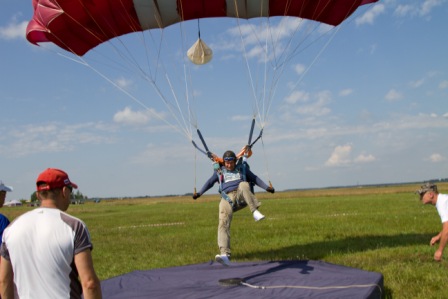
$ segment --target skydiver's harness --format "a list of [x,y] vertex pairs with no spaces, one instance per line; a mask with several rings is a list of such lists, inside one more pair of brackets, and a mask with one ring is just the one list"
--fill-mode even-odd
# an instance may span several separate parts
[[[223,191],[222,191],[223,171],[226,171],[225,167],[221,168],[220,164],[215,161],[213,157],[212,153],[208,148],[202,135],[199,129],[197,129],[198,135],[203,145],[205,150],[202,150],[192,139],[191,141],[194,147],[198,150],[204,154],[213,161],[214,169],[217,173],[219,182],[219,191],[221,194],[222,198],[226,200],[231,206],[234,211],[242,208],[248,205],[245,201],[238,201],[237,197],[234,204],[229,196]],[[254,182],[248,182],[246,175],[246,170],[250,168],[247,162],[247,156],[246,153],[243,157],[239,158],[235,166],[241,168],[242,180],[249,183],[250,191],[254,194]],[[261,129],[258,137],[252,142],[253,133],[255,124],[255,117],[252,120],[248,143],[247,147],[250,149],[258,140],[262,137],[263,129]],[[196,188],[194,188],[194,194],[196,194]]]
[[[219,183],[219,190],[221,197],[229,203],[233,211],[235,211],[245,207],[248,204],[243,200],[241,201],[236,197],[234,202],[231,200],[227,193],[224,192],[222,187],[225,175],[228,170],[224,167],[220,167],[219,163],[214,162],[214,168],[217,172]],[[248,182],[247,180],[246,171],[249,167],[246,160],[246,157],[241,157],[237,162],[235,169],[239,172],[241,172],[242,178],[243,181]],[[253,183],[249,183],[252,193],[253,191]]]

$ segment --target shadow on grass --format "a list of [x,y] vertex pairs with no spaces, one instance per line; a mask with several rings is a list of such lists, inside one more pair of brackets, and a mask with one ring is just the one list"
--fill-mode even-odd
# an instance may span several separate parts
[[308,244],[299,244],[282,248],[280,249],[257,251],[237,256],[238,258],[249,259],[256,259],[269,260],[273,259],[280,260],[287,260],[301,258],[317,260],[322,259],[330,254],[345,253],[353,253],[385,248],[389,248],[413,245],[427,244],[433,235],[428,234],[400,234],[396,235],[370,235],[355,237],[350,237],[342,239],[321,241]]

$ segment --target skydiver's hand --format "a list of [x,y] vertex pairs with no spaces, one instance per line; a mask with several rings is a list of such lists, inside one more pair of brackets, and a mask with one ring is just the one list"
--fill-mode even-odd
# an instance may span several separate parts
[[194,193],[192,197],[193,197],[194,201],[195,200],[201,196],[201,194],[199,193]]
[[272,187],[268,187],[266,190],[266,191],[271,193],[275,193],[275,189]]

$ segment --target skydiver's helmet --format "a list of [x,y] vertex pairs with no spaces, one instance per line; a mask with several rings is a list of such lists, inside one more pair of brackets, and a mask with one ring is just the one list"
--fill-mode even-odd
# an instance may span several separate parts
[[236,160],[236,156],[234,152],[229,150],[227,151],[223,154],[223,160],[225,161],[229,161]]

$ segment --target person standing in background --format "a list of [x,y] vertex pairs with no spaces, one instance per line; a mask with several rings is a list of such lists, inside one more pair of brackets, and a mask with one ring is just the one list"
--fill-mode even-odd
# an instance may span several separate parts
[[[6,186],[0,179],[0,208],[3,207],[4,203],[5,203],[6,195],[7,192],[11,192],[13,191],[13,187],[9,186]],[[0,214],[0,236],[2,236],[4,229],[8,226],[10,222],[8,218],[2,214]]]

